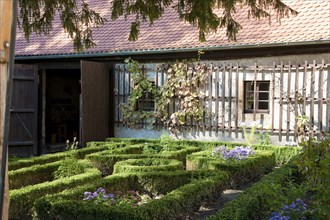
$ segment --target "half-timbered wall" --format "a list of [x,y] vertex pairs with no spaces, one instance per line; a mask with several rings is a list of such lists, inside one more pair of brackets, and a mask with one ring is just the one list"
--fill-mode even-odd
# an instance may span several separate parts
[[[206,108],[205,116],[201,123],[195,123],[192,119],[184,129],[189,134],[207,133],[211,136],[225,135],[233,138],[241,136],[243,124],[252,121],[256,121],[262,125],[261,129],[269,129],[272,134],[276,136],[279,142],[293,141],[297,141],[299,133],[297,129],[297,124],[298,116],[306,116],[309,121],[307,127],[312,128],[307,130],[312,136],[320,137],[326,132],[330,132],[330,64],[323,60],[317,62],[315,61],[310,62],[306,61],[300,62],[289,61],[283,62],[275,62],[265,65],[257,62],[247,65],[236,62],[208,62],[204,64],[212,71],[207,80],[206,95],[204,101]],[[125,127],[122,121],[122,116],[118,107],[120,103],[126,103],[129,95],[132,91],[131,80],[131,74],[125,64],[119,64],[115,66],[115,101],[116,105],[115,116],[115,126],[121,128]],[[266,112],[260,113],[255,110],[245,112],[246,99],[244,89],[247,81],[256,84],[261,81],[269,82],[269,104]],[[143,64],[140,69],[159,87],[166,81],[166,71],[163,64]],[[175,105],[168,107],[169,113],[175,111]],[[257,105],[256,100],[253,104]]]

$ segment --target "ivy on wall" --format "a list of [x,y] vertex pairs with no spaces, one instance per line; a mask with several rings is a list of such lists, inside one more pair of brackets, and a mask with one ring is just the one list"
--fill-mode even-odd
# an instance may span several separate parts
[[143,73],[139,67],[139,63],[136,61],[129,58],[124,61],[128,64],[128,68],[131,73],[133,89],[131,94],[129,95],[127,103],[121,103],[119,107],[122,113],[123,117],[123,122],[132,128],[141,128],[142,121],[147,121],[152,124],[155,122],[155,111],[145,111],[137,108],[138,100],[142,98],[146,93],[151,93],[153,97],[157,99],[158,95],[156,86],[147,78],[146,74]]
[[[139,68],[139,63],[131,59],[125,60],[132,75],[133,85],[133,91],[128,98],[128,102],[120,104],[120,109],[123,115],[123,122],[132,128],[140,128],[141,121],[148,122],[151,124],[155,124],[156,120],[169,129],[175,135],[179,134],[184,127],[193,119],[194,123],[198,123],[202,120],[205,110],[205,106],[203,102],[205,96],[204,92],[206,79],[210,74],[210,70],[204,65],[190,61],[178,61],[167,66],[167,79],[163,86],[158,91],[156,87]],[[152,94],[155,99],[155,111],[146,111],[138,110],[136,107],[138,100],[147,92]],[[175,106],[171,113],[168,112],[169,105]],[[199,52],[198,56],[199,56],[203,53]]]
[[[203,65],[199,63],[196,64],[192,62],[184,61],[181,62],[177,61],[177,62],[169,66],[168,71],[167,80],[160,90],[160,97],[156,104],[156,117],[173,133],[177,135],[192,117],[195,124],[202,120],[205,108],[203,103],[206,78],[209,74],[209,70]],[[176,108],[171,115],[167,110],[169,104],[174,102]]]

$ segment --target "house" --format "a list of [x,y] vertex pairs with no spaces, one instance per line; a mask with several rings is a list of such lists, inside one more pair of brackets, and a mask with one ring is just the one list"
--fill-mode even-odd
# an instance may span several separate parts
[[[157,86],[161,86],[161,80],[166,74],[162,64],[179,59],[196,58],[198,50],[204,50],[202,60],[212,71],[208,79],[205,102],[212,117],[205,119],[202,124],[184,132],[181,137],[203,140],[219,139],[226,140],[242,140],[242,122],[257,121],[265,128],[269,128],[275,143],[284,144],[289,141],[297,141],[299,134],[297,127],[298,116],[303,116],[309,119],[307,123],[312,128],[309,132],[318,138],[330,130],[330,5],[328,0],[298,0],[285,2],[300,13],[296,16],[282,19],[278,23],[273,17],[270,23],[266,20],[247,19],[247,11],[243,8],[239,8],[235,16],[243,27],[238,34],[236,42],[228,41],[224,29],[208,35],[205,42],[199,42],[197,29],[179,20],[177,14],[171,9],[166,10],[164,16],[153,25],[143,24],[138,41],[132,42],[128,41],[130,22],[121,18],[114,21],[108,20],[104,26],[94,30],[94,39],[97,46],[80,53],[75,52],[71,40],[55,20],[53,31],[47,36],[32,35],[27,43],[22,33],[18,30],[15,59],[16,63],[11,111],[10,154],[33,155],[43,153],[50,148],[64,143],[77,137],[83,145],[92,140],[102,140],[107,137],[159,137],[162,131],[154,131],[147,128],[137,130],[129,128],[123,124],[119,104],[126,101],[131,89],[128,81],[130,76],[123,59],[129,57],[138,61]],[[90,5],[103,16],[111,18],[107,0],[89,0]],[[250,94],[254,94],[253,105],[249,99]]]

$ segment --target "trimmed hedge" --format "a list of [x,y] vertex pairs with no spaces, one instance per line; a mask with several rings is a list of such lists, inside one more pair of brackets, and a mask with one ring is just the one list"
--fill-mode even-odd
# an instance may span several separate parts
[[183,162],[184,167],[186,163],[186,157],[187,155],[200,150],[200,148],[190,147],[183,146],[181,147],[176,146],[177,149],[183,148],[181,150],[173,151],[163,151],[159,153],[153,154],[147,153],[149,154],[143,154],[143,150],[146,145],[140,144],[134,145],[116,149],[92,154],[86,156],[87,159],[91,160],[95,167],[96,167],[101,171],[103,176],[111,175],[113,173],[114,165],[119,161],[130,159],[149,158],[175,159]]
[[[242,146],[242,143],[229,142],[213,141],[207,141],[187,140],[169,140],[167,144],[172,145],[174,144],[178,146],[187,146],[199,148],[208,149],[216,147],[220,145],[225,145],[228,147]],[[158,144],[162,141],[159,139],[155,139],[135,138],[107,138],[106,141],[109,142],[123,142],[129,144],[136,144],[151,143]]]
[[14,162],[9,160],[8,166],[8,169],[9,171],[18,169],[35,165],[38,165],[45,164],[61,160],[68,156],[67,152],[59,152],[61,153],[57,153],[39,156],[35,157],[27,158],[18,158],[20,159],[15,158]]
[[114,174],[124,172],[144,172],[163,171],[170,171],[183,170],[183,163],[180,161],[171,159],[149,158],[146,158],[142,159],[131,159],[118,162],[114,165]]
[[30,167],[25,167],[20,169],[14,170],[8,172],[9,180],[9,187],[12,191],[12,189],[16,189],[30,185],[34,185],[40,183],[48,181],[52,181],[54,178],[53,172],[56,171],[61,164],[61,161],[57,161],[51,163],[39,165],[34,165]]
[[73,155],[78,159],[84,159],[85,156],[89,154],[105,150],[108,150],[117,148],[125,146],[125,144],[121,143],[106,143],[102,142],[103,144],[98,145],[92,142],[88,146],[90,147],[75,150],[67,151],[51,154],[33,157],[27,158],[16,158],[16,156],[13,160],[9,160],[8,167],[9,171],[31,166],[45,164],[61,160],[68,156]]
[[107,138],[106,137],[105,142],[121,142],[125,143],[129,145],[130,143],[130,145],[146,143],[159,143],[160,141],[160,139],[154,139],[138,138]]
[[[34,207],[34,214],[37,219],[174,219],[179,217],[179,214],[186,214],[199,208],[202,202],[221,194],[227,184],[228,176],[225,172],[208,173],[202,172],[189,172],[178,171],[174,172],[166,172],[131,174],[116,174],[108,177],[96,183],[78,187],[53,196],[47,196],[37,200]],[[146,192],[152,188],[162,194],[166,194],[163,198],[151,201],[142,206],[137,207],[131,206],[102,206],[86,201],[82,201],[84,191],[94,191],[100,186],[104,188],[109,192],[116,190],[140,190]],[[136,185],[138,189],[128,188]],[[166,191],[161,190],[164,186]],[[163,187],[159,187],[159,182]]]
[[256,155],[251,155],[244,160],[236,161],[228,160],[230,161],[223,161],[212,157],[210,151],[204,151],[193,154],[187,156],[187,170],[205,169],[214,170],[220,170],[228,172],[230,179],[231,187],[236,188],[237,186],[245,183],[252,179],[271,171],[275,165],[275,157],[273,153],[269,151],[256,151]]
[[[281,166],[289,162],[294,156],[298,155],[301,150],[301,147],[284,146],[264,145],[253,145],[252,148],[256,150],[260,150],[273,151],[275,154],[276,166]],[[242,146],[246,147],[248,145],[244,143],[229,142],[215,141],[207,141],[187,140],[173,140],[168,142],[171,144],[175,144],[179,146],[186,145],[184,146],[196,147],[201,148],[205,150],[210,150],[216,147],[224,145],[229,148],[233,148],[236,146]],[[141,139],[119,138],[106,138],[110,142],[119,142],[121,141],[132,144],[141,143],[160,143],[159,139]]]
[[106,143],[106,142],[102,144],[95,144],[95,142],[93,142],[88,144],[88,147],[80,149],[74,151],[70,151],[68,152],[72,152],[77,159],[84,159],[86,155],[92,154],[93,153],[100,152],[108,150],[111,150],[124,147],[127,145],[123,143]]
[[[10,206],[9,213],[10,219],[30,219],[31,215],[30,211],[32,207],[35,200],[47,194],[54,194],[62,191],[69,188],[75,187],[86,182],[92,182],[102,177],[98,169],[92,168],[86,168],[85,173],[72,176],[71,177],[58,179],[50,182],[45,182],[20,188],[21,189],[10,190],[9,195],[10,193]],[[92,167],[90,162],[86,161],[90,167]]]
[[215,215],[208,218],[210,220],[214,220],[218,219],[225,220],[246,220],[253,219],[257,220],[266,219],[269,212],[270,206],[274,206],[274,202],[278,203],[278,209],[282,205],[279,201],[275,200],[277,196],[283,194],[283,189],[297,171],[297,168],[291,164],[289,164],[275,170],[264,177],[261,180],[245,191],[234,200],[228,203]]

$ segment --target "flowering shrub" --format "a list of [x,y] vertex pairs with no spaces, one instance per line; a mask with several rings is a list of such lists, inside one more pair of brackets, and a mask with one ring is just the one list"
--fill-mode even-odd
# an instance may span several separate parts
[[292,204],[288,206],[289,205],[285,205],[279,212],[274,212],[273,211],[271,219],[270,217],[269,220],[281,220],[300,219],[306,219],[305,215],[306,213],[307,205],[300,199],[296,199],[296,201],[292,202]]
[[[246,123],[245,122],[241,122],[240,125],[241,128],[242,126],[245,141],[246,141],[248,145],[252,145],[254,143],[255,139],[255,134],[257,130],[258,129],[262,127],[262,126],[259,122],[255,121],[251,121]],[[249,127],[249,132],[248,130]]]
[[83,200],[88,201],[92,201],[96,204],[104,204],[110,206],[125,204],[131,205],[133,206],[142,205],[147,202],[150,198],[149,196],[145,195],[140,195],[136,192],[132,190],[126,192],[125,194],[120,191],[117,191],[112,194],[113,193],[107,193],[106,190],[101,187],[94,192],[84,192],[84,196]]
[[256,154],[250,146],[248,146],[245,148],[242,146],[236,146],[234,149],[227,151],[226,146],[219,146],[221,147],[217,147],[213,150],[212,155],[214,157],[219,157],[225,160],[231,159],[240,160],[245,159],[250,155]]

